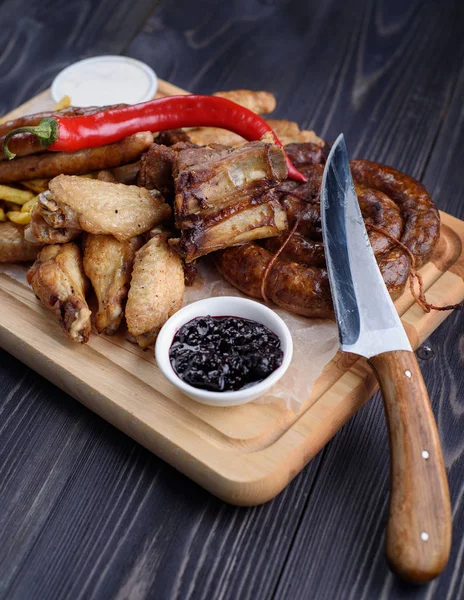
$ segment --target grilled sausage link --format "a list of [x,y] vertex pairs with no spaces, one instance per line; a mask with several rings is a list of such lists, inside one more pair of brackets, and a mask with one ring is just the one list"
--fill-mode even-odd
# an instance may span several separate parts
[[350,163],[351,169],[355,182],[380,191],[387,195],[399,208],[403,222],[403,231],[400,239],[411,251],[415,257],[416,267],[419,268],[429,260],[440,234],[440,220],[438,211],[425,187],[415,179],[388,166],[365,160],[355,160]]
[[[326,154],[308,144],[292,144],[285,149],[293,162],[308,177],[308,182],[303,184],[288,180],[279,185],[275,190],[288,215],[289,227],[296,225],[296,231],[268,272],[265,283],[265,295],[277,305],[297,314],[312,317],[329,317],[334,315],[321,235],[319,193]],[[350,164],[364,221],[384,230],[407,246],[415,258],[415,266],[420,267],[428,261],[439,238],[440,221],[438,212],[424,186],[412,178],[390,167],[364,160],[355,160]],[[223,250],[215,255],[216,266],[225,279],[246,294],[262,299],[262,283],[266,268],[287,237],[287,233],[278,237]],[[378,231],[368,229],[369,238],[387,288],[394,299],[402,293],[408,280],[411,265],[408,254],[389,237]]]
[[60,174],[77,175],[116,167],[137,161],[153,142],[153,135],[149,132],[140,132],[114,143],[103,146],[82,150],[72,153],[52,152],[16,158],[11,161],[0,161],[0,182],[6,183],[38,178],[52,178]]
[[[290,311],[301,315],[313,317],[328,317],[333,315],[329,283],[326,269],[308,266],[293,262],[277,259],[266,280],[265,290],[267,297],[277,305]],[[262,298],[261,285],[266,267],[274,255],[256,243],[249,243],[243,246],[232,247],[220,252],[215,255],[215,262],[218,269],[227,281],[246,294],[256,298]]]

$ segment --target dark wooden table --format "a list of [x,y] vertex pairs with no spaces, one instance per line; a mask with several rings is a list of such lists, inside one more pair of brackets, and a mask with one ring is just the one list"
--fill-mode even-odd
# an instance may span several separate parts
[[[3,351],[0,356],[0,598],[10,600],[99,599],[280,599],[345,600],[397,598],[455,600],[464,596],[464,316],[455,311],[418,352],[433,403],[449,475],[454,519],[454,538],[450,563],[442,576],[428,586],[416,587],[399,582],[388,572],[383,553],[388,491],[388,450],[380,397],[375,396],[271,504],[249,509],[230,507],[213,497]],[[127,0],[3,0],[0,5],[0,110],[2,114],[46,88],[61,68],[78,59],[98,54],[124,53],[147,62],[164,78],[191,91],[209,93],[219,89],[248,88],[272,90],[278,98],[277,116],[294,119],[330,140],[343,130],[352,155],[389,163],[425,182],[440,209],[464,219],[464,12],[462,0],[423,1],[415,0],[326,0],[320,1],[236,0],[232,2]]]

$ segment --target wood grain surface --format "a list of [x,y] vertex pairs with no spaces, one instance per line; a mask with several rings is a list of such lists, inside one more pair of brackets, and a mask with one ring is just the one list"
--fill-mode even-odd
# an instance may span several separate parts
[[[317,599],[464,599],[464,467],[463,422],[464,373],[463,316],[456,312],[433,334],[418,354],[435,413],[449,475],[454,521],[454,539],[450,562],[442,577],[425,587],[413,587],[399,582],[388,572],[383,553],[388,483],[388,451],[380,398],[370,401],[274,502],[258,508],[242,509],[227,506],[192,483],[7,354],[1,353],[0,490],[0,597],[5,599],[144,598]],[[439,207],[464,219],[464,207],[461,177],[463,159],[464,19],[461,1],[419,2],[353,0],[318,2],[237,0],[232,3],[178,1],[171,3],[5,0],[0,4],[1,34],[2,113],[48,86],[54,74],[69,62],[95,53],[122,52],[149,62],[163,77],[197,93],[238,87],[269,88],[279,96],[278,112],[331,137],[344,130],[351,154],[385,161],[424,180]]]

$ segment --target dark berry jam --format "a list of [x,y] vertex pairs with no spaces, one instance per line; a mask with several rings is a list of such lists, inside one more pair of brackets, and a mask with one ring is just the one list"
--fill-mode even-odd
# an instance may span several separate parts
[[243,318],[226,316],[218,317],[205,316],[196,318],[183,325],[177,332],[173,340],[169,354],[171,365],[179,378],[193,387],[213,391],[235,391],[248,387],[265,379],[282,364],[283,354],[279,337],[264,325],[255,321]]

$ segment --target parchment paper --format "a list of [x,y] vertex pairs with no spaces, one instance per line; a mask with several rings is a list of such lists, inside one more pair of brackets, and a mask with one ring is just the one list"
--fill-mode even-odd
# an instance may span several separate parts
[[[303,402],[307,399],[316,380],[325,366],[334,356],[339,346],[337,328],[334,322],[324,319],[311,319],[294,315],[284,310],[275,309],[277,313],[287,324],[292,335],[294,347],[292,362],[286,373],[278,383],[265,395],[254,402],[271,403],[275,402],[284,403],[288,409],[297,412]],[[222,278],[209,261],[203,261],[199,267],[198,276],[193,286],[186,288],[185,300],[186,304],[208,297],[219,296],[245,296]],[[28,287],[25,276],[28,267],[17,264],[0,264],[0,272],[4,273]]]

